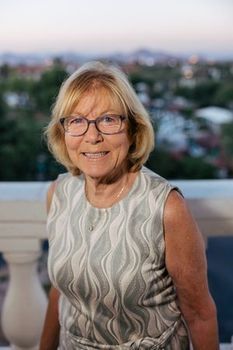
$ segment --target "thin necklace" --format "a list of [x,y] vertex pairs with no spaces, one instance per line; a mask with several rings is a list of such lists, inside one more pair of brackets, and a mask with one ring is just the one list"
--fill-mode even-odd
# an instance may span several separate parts
[[125,189],[127,184],[128,184],[128,175],[125,183],[122,187],[121,189],[115,197],[115,201],[116,200],[121,196]]
[[[114,195],[113,200],[111,204],[112,205],[115,201],[116,200],[120,197],[126,188],[128,184],[128,174],[125,182],[124,185],[123,185],[118,193]],[[87,198],[90,203],[91,203],[89,199],[88,199],[88,195],[86,185],[85,186],[85,192],[86,198]]]
[[[125,190],[127,186],[128,182],[128,174],[126,180],[126,181],[122,187],[121,188],[119,192],[115,195],[114,196],[113,201],[112,201],[110,206],[108,207],[111,207],[114,203],[114,202],[120,198],[122,194]],[[93,231],[96,225],[98,220],[93,221],[95,222],[90,222],[89,227],[88,225],[88,230],[91,231]],[[86,197],[88,200],[87,189],[86,191],[86,187],[85,185],[85,191]],[[102,208],[105,209],[107,208]]]

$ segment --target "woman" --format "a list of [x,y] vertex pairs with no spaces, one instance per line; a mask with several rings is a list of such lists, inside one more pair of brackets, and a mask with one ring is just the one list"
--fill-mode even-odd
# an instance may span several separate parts
[[47,130],[49,147],[58,161],[67,167],[69,173],[59,176],[48,192],[48,230],[50,247],[48,265],[52,285],[49,302],[40,349],[146,349],[187,350],[191,341],[195,350],[218,350],[216,310],[208,290],[203,240],[179,191],[162,178],[143,167],[153,147],[154,137],[149,117],[123,73],[112,67],[95,62],[85,65],[68,78],[61,88],[53,112],[53,116]]

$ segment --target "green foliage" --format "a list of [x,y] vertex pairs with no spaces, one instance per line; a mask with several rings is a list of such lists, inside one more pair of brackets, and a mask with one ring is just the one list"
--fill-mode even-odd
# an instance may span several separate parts
[[0,118],[5,115],[6,109],[7,108],[3,98],[3,95],[1,91],[0,92]]
[[2,165],[0,169],[0,180],[31,180],[35,178],[36,170],[36,158],[40,148],[40,131],[39,127],[34,120],[23,116],[13,120],[5,118],[1,118],[0,123],[0,132],[1,136],[0,147],[0,161]]
[[178,175],[178,178],[189,179],[212,179],[216,178],[217,170],[217,168],[213,165],[209,163],[202,157],[195,158],[188,156],[186,156],[180,160],[180,175]]
[[30,93],[31,88],[32,84],[32,81],[27,79],[21,78],[16,76],[12,76],[6,81],[5,82],[5,90],[8,91],[20,93],[25,92]]
[[201,84],[198,84],[193,90],[193,96],[194,102],[196,102],[199,106],[204,107],[210,105],[215,104],[215,96],[219,87],[219,83],[209,81],[206,82]]
[[5,63],[5,65],[4,63],[1,67],[0,65],[0,77],[4,79],[8,78],[11,72],[11,69],[9,65]]
[[217,168],[201,157],[195,158],[189,156],[185,156],[182,158],[176,158],[164,150],[160,149],[155,149],[151,154],[146,166],[155,172],[168,179],[211,179],[216,178]]
[[2,165],[0,168],[0,181],[29,181],[38,180],[55,179],[59,173],[67,171],[63,167],[56,162],[48,151],[42,134],[44,125],[25,114],[21,114],[17,119],[12,120],[1,118],[0,121],[0,133],[1,137],[0,144],[0,161]]
[[146,166],[155,172],[164,177],[168,179],[177,178],[177,174],[179,170],[179,162],[172,157],[169,153],[162,149],[156,148],[151,154],[146,164]]
[[130,79],[133,84],[138,82],[141,81],[145,82],[149,82],[149,84],[153,84],[158,81],[164,81],[175,80],[179,78],[180,74],[178,70],[173,68],[166,65],[158,65],[160,64],[153,66],[138,66],[138,69],[133,72],[131,72],[130,77]]
[[46,114],[50,114],[51,107],[54,103],[60,87],[62,83],[65,79],[67,75],[66,71],[60,65],[56,65],[56,66],[49,70],[43,73],[40,80],[33,85],[31,93],[35,105],[35,109],[45,113]]
[[217,91],[215,97],[215,101],[216,105],[222,106],[224,107],[230,105],[232,102],[233,104],[233,81],[229,82],[225,82],[227,83],[221,85]]
[[222,140],[224,149],[226,153],[226,154],[232,158],[233,156],[233,123],[227,123],[222,126],[221,134],[222,132]]
[[203,107],[216,104],[216,99],[215,97],[217,93],[221,86],[219,83],[211,81],[205,81],[207,82],[200,83],[193,87],[179,87],[175,90],[175,94],[181,96],[182,96],[194,102],[197,106],[202,107]]
[[[130,73],[129,78],[133,86],[135,87],[137,83],[142,82],[146,83],[148,87],[148,92],[150,97],[153,98],[162,96],[162,93],[166,93],[170,89],[170,85],[172,81],[176,81],[181,76],[178,70],[168,66],[160,64],[162,65],[148,66],[138,66],[138,69]],[[155,88],[155,83],[160,82],[162,86],[161,91],[157,91]]]
[[[55,178],[59,171],[65,170],[56,163],[48,151],[42,136],[44,127],[48,120],[47,116],[57,94],[61,84],[67,75],[64,69],[58,63],[53,67],[44,73],[39,81],[34,81],[11,76],[0,84],[0,161],[2,165],[0,169],[0,181],[39,180],[49,178]],[[30,102],[25,106],[18,106],[13,109],[6,106],[2,95],[7,91],[19,93],[27,93]]]

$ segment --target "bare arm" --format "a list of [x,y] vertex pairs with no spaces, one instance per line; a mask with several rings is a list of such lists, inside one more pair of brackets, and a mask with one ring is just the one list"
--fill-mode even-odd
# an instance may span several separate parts
[[172,278],[176,287],[179,305],[181,311],[189,329],[191,339],[194,350],[219,350],[218,333],[216,311],[215,305],[208,289],[206,260],[205,257],[204,243],[201,235],[191,215],[183,198],[176,191],[172,191],[169,196],[165,207],[164,222],[166,249],[166,264],[168,271]]
[[59,335],[60,327],[58,317],[58,306],[59,292],[53,287],[51,287],[49,295],[49,301],[45,319],[42,335],[40,343],[40,350],[57,350],[59,342]]
[[[51,287],[49,295],[49,301],[45,319],[43,330],[40,343],[40,350],[57,350],[59,342],[59,336],[60,328],[58,316],[58,306],[59,292],[53,287]],[[50,187],[48,191],[47,198],[47,212],[49,212],[53,194],[55,189],[56,184],[57,183],[53,182]]]

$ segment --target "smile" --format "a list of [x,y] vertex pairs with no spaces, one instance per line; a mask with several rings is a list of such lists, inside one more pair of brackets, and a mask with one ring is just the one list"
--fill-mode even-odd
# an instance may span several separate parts
[[103,157],[107,154],[110,153],[106,151],[104,152],[83,152],[82,154],[86,157],[90,159],[98,159]]

